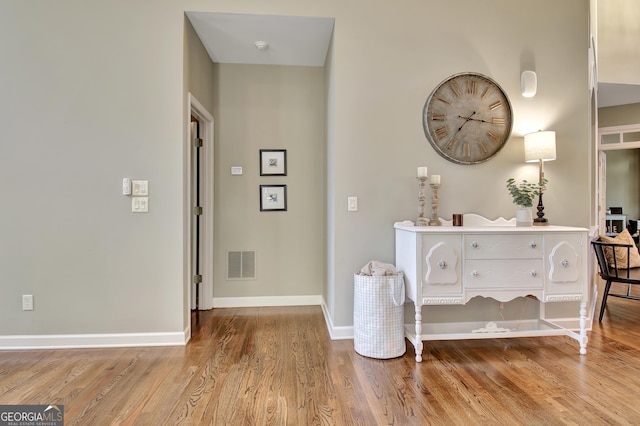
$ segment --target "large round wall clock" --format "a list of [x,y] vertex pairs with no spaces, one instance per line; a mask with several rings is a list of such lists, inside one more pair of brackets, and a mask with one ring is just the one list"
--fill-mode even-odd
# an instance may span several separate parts
[[423,111],[423,124],[426,137],[438,154],[450,161],[460,164],[477,164],[488,160],[497,154],[508,140],[512,128],[513,116],[510,101],[500,86],[489,77],[476,73],[462,73],[448,77],[435,88],[426,101]]

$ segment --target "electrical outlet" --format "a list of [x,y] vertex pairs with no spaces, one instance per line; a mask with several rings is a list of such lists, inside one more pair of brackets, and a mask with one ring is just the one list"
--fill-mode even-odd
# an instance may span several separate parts
[[30,311],[34,310],[33,295],[23,295],[22,298],[22,309],[25,311]]

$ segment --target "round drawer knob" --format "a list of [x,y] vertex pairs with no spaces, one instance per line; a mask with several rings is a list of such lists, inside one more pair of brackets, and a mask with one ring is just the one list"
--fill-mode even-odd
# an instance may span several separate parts
[[478,243],[474,241],[474,242],[471,243],[471,247],[475,249],[477,249],[479,245]]
[[477,278],[480,274],[478,271],[475,270],[471,272],[471,274],[472,276]]
[[531,277],[535,277],[537,276],[537,272],[534,270],[533,269],[530,273]]
[[530,248],[534,249],[534,248],[538,247],[537,246],[536,242],[532,241],[530,243]]
[[446,269],[447,265],[447,263],[443,260],[441,260],[438,264],[438,266],[442,269]]
[[560,263],[564,268],[565,266],[565,268],[569,266],[569,261],[567,259],[563,259]]

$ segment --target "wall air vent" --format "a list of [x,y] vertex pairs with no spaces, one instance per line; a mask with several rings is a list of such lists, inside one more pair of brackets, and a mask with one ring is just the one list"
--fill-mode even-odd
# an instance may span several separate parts
[[256,255],[255,251],[227,251],[227,280],[248,280],[256,278],[255,271],[255,259]]

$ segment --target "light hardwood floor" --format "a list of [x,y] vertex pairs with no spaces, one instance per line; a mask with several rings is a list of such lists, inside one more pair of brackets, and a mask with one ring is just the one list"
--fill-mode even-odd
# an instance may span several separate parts
[[0,352],[0,404],[64,404],[66,425],[354,425],[579,425],[640,424],[640,302],[612,299],[602,324],[594,323],[586,356],[579,356],[577,342],[567,337],[557,337],[426,342],[424,362],[416,365],[411,344],[403,357],[390,360],[369,359],[354,353],[352,340],[330,341],[320,307],[218,309],[194,314],[194,337],[186,347],[14,351]]

